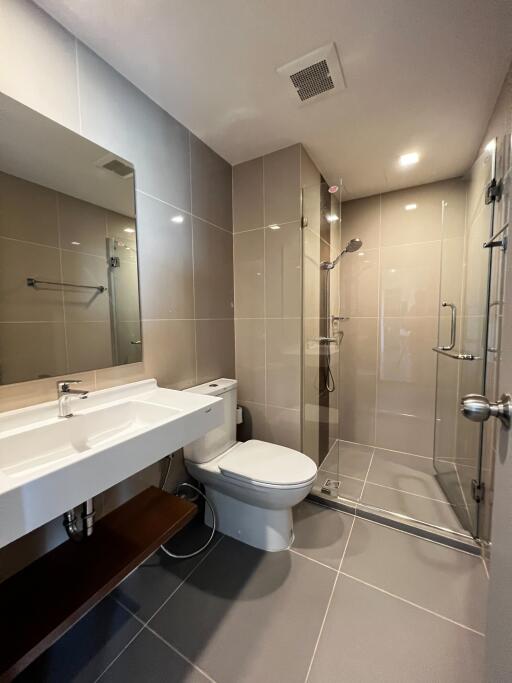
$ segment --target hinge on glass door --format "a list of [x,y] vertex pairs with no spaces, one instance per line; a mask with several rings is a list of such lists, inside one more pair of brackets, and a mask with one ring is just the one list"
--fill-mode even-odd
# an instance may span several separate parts
[[486,190],[485,201],[485,205],[490,204],[496,201],[500,201],[502,195],[503,185],[502,180],[498,181],[494,178],[488,185]]
[[116,268],[120,267],[120,258],[116,256],[112,257],[111,256],[109,260],[110,262],[110,267],[112,268]]
[[308,227],[308,220],[307,216],[303,216],[301,220],[301,227],[304,228]]
[[476,479],[471,480],[471,491],[472,497],[478,504],[484,500],[485,490],[485,484],[482,482],[478,483]]

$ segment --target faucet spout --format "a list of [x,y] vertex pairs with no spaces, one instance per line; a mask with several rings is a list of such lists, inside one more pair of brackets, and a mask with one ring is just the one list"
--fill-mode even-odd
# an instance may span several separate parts
[[70,404],[72,396],[77,396],[81,399],[86,399],[89,392],[86,390],[79,390],[71,389],[71,385],[76,384],[80,384],[83,380],[65,380],[57,382],[58,408],[58,416],[62,418],[69,418],[73,416]]

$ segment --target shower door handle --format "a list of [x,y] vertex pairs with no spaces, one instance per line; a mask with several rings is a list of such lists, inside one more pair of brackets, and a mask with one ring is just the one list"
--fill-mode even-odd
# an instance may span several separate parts
[[448,351],[453,349],[455,345],[456,339],[456,304],[450,303],[443,301],[441,305],[443,307],[449,307],[451,310],[450,338],[450,344],[439,347],[443,350]]
[[485,422],[491,417],[497,417],[507,429],[510,427],[512,412],[512,397],[508,394],[503,394],[497,402],[492,402],[483,395],[475,394],[469,394],[461,398],[460,410],[464,417],[474,422]]

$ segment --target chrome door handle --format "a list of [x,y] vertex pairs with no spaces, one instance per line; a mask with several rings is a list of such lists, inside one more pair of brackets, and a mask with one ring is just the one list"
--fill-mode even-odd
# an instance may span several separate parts
[[510,427],[512,412],[512,397],[508,394],[503,394],[497,402],[491,402],[484,396],[477,394],[469,394],[461,398],[460,408],[464,417],[474,422],[482,422],[486,421],[491,417],[497,417],[507,429]]
[[441,305],[444,307],[449,307],[451,310],[451,316],[450,339],[450,345],[444,345],[440,347],[442,350],[449,351],[453,349],[455,345],[456,337],[456,304],[450,303],[443,301]]

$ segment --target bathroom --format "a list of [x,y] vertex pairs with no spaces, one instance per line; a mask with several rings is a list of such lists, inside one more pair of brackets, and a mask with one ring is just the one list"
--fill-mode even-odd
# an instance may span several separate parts
[[509,2],[326,2],[127,2],[123,0],[0,0],[0,603],[3,607],[0,681],[112,681],[447,682],[503,683],[512,680],[512,540],[512,442],[509,437],[512,384],[512,298],[507,243],[512,201],[512,8]]

